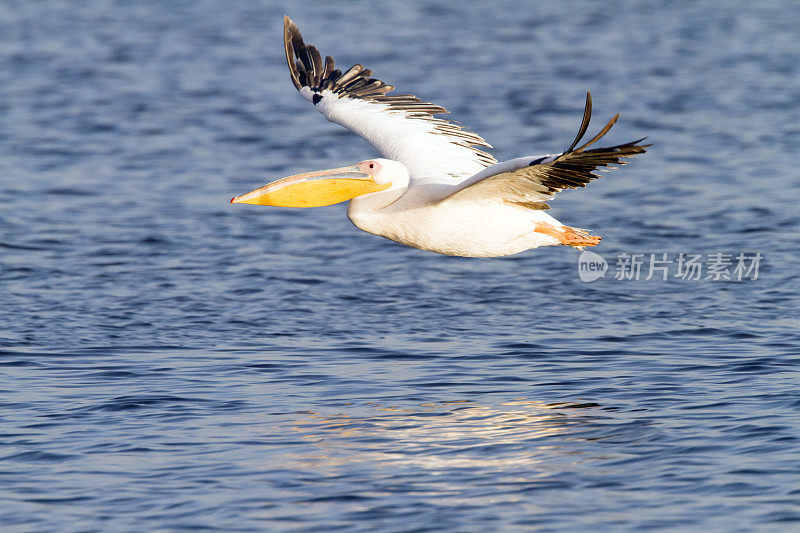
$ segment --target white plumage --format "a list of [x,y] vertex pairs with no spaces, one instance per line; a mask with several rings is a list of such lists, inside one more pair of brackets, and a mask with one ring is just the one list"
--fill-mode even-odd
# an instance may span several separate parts
[[591,115],[591,97],[588,92],[582,125],[573,143],[563,153],[518,158],[500,163],[478,147],[492,148],[481,136],[435,116],[447,112],[444,108],[423,101],[412,95],[388,95],[394,88],[377,79],[361,65],[355,65],[343,73],[336,68],[330,55],[323,60],[316,48],[305,44],[295,24],[286,17],[284,21],[284,44],[292,81],[301,94],[329,120],[345,126],[372,144],[383,157],[342,168],[290,176],[233,199],[231,203],[305,207],[331,204],[350,199],[347,215],[359,229],[414,247],[448,255],[488,257],[512,254],[540,246],[562,244],[579,247],[596,245],[601,238],[565,225],[546,213],[549,199],[564,188],[582,187],[597,176],[593,172],[599,167],[625,163],[621,159],[646,151],[640,140],[608,148],[586,149],[609,130],[620,115],[615,116],[592,140],[577,148],[586,132]]

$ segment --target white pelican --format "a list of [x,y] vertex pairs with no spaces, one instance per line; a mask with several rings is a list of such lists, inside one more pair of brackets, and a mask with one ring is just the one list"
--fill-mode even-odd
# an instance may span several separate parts
[[298,91],[326,117],[365,138],[383,157],[340,168],[303,173],[277,180],[251,192],[232,198],[231,203],[294,207],[324,206],[350,200],[347,216],[361,230],[413,247],[447,255],[482,257],[510,255],[541,246],[562,244],[577,247],[598,245],[600,238],[580,229],[567,226],[546,213],[548,202],[562,189],[581,187],[599,176],[592,173],[599,167],[625,163],[620,159],[644,152],[647,145],[638,144],[644,139],[608,148],[585,149],[607,133],[620,115],[615,115],[593,139],[576,148],[588,129],[591,113],[591,97],[588,91],[582,124],[572,144],[563,153],[522,157],[498,163],[495,158],[474,146],[491,147],[481,136],[434,116],[448,111],[411,95],[388,95],[395,88],[371,76],[371,71],[358,63],[342,73],[329,55],[323,60],[317,48],[305,44],[295,23],[284,17],[284,44],[291,78]]

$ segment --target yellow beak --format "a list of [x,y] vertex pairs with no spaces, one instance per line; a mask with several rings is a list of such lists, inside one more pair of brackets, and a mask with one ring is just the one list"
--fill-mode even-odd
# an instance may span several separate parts
[[369,174],[363,172],[356,166],[311,172],[295,175],[277,180],[251,192],[232,198],[231,203],[242,203],[260,205],[291,207],[313,207],[330,205],[349,200],[357,196],[386,189],[392,184],[378,185]]

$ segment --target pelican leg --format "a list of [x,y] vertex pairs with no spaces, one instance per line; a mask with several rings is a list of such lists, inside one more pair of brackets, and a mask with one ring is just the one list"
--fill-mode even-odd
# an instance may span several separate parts
[[563,226],[557,227],[544,222],[537,222],[534,227],[534,231],[540,233],[547,235],[556,239],[562,244],[576,247],[589,246],[595,246],[599,244],[601,237],[590,235],[588,231],[579,228],[575,228],[567,226]]

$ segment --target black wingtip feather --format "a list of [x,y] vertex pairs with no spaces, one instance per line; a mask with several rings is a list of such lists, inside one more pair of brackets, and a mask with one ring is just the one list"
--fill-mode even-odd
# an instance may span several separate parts
[[603,169],[599,167],[616,168],[610,165],[622,165],[626,163],[622,158],[629,158],[645,152],[651,144],[644,145],[640,144],[646,137],[630,142],[614,146],[586,150],[586,148],[604,136],[618,120],[620,115],[615,115],[602,129],[598,134],[577,149],[575,147],[585,135],[591,115],[591,98],[587,92],[587,103],[581,125],[578,134],[569,149],[564,152],[555,160],[544,165],[542,174],[539,179],[541,184],[547,187],[554,193],[565,188],[583,187],[591,181],[599,177],[595,172]]
[[598,134],[589,141],[580,147],[575,150],[575,152],[580,152],[604,136],[618,120],[620,116],[619,112],[610,120]]
[[563,153],[567,153],[571,152],[584,136],[588,128],[591,119],[592,107],[592,101],[590,91],[587,92],[585,107],[582,122],[577,135],[568,149]]

